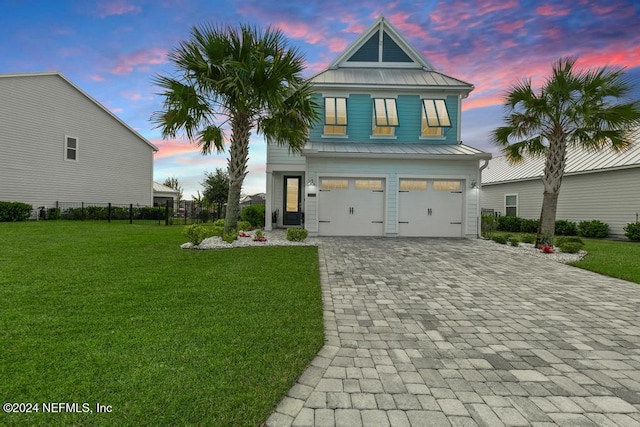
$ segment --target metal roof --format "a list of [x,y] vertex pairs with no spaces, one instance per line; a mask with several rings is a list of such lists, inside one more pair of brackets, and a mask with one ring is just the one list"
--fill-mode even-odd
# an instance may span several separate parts
[[[607,170],[640,167],[640,128],[634,132],[632,138],[633,144],[628,150],[618,153],[606,149],[600,152],[594,152],[576,148],[568,148],[567,153],[567,158],[564,175],[599,172]],[[504,155],[491,160],[487,168],[482,171],[482,185],[535,179],[543,176],[545,157],[533,158],[528,158],[517,164],[510,164]]]
[[333,142],[308,142],[302,152],[303,156],[312,157],[317,156],[330,157],[388,158],[456,160],[487,160],[491,158],[490,154],[465,145],[459,144],[403,143],[355,143]]
[[153,191],[155,192],[168,193],[172,193],[177,194],[180,192],[177,190],[159,183],[154,181],[153,184]]
[[392,86],[415,87],[421,89],[430,88],[442,88],[463,90],[469,92],[473,89],[473,85],[438,72],[421,69],[365,68],[339,68],[325,70],[311,79],[314,85],[319,86],[347,86],[351,87],[364,86],[381,86],[388,87]]

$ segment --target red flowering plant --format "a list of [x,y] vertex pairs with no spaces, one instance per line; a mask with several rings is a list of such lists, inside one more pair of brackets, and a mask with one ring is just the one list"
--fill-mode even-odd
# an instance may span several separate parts
[[250,234],[246,233],[242,231],[240,232],[239,233],[239,237],[251,237]]
[[544,245],[543,247],[542,245],[540,249],[543,253],[550,254],[554,253],[554,250],[552,246],[548,245]]
[[257,230],[254,235],[253,239],[254,241],[265,242],[267,241],[267,238],[266,238],[261,230]]

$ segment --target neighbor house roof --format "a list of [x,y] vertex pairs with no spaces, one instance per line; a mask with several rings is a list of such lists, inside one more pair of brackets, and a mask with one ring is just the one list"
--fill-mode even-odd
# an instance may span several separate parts
[[153,189],[154,193],[166,193],[179,194],[179,191],[168,186],[159,183],[154,181],[153,184]]
[[[630,148],[622,152],[617,153],[609,149],[597,152],[574,148],[568,148],[564,175],[592,173],[610,170],[640,167],[640,127],[633,134],[632,139],[633,143]],[[487,168],[482,171],[482,185],[537,179],[543,176],[545,157],[529,158],[518,164],[511,164],[504,155],[491,160]]]
[[434,144],[402,143],[357,143],[308,142],[301,153],[308,157],[318,156],[329,157],[391,158],[418,159],[459,160],[467,160],[471,159],[486,160],[492,158],[490,154],[462,144]]
[[44,72],[24,73],[0,74],[0,78],[34,77],[43,76],[56,76],[60,78],[95,104],[132,133],[143,142],[152,148],[154,152],[158,152],[158,148],[132,128],[119,118],[112,112],[76,85],[62,74],[63,73],[53,71],[55,72]]

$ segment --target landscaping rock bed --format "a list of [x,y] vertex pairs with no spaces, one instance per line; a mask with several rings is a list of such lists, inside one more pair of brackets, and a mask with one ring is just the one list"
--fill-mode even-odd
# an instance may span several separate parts
[[587,253],[586,251],[582,250],[575,254],[567,253],[562,253],[559,248],[554,247],[554,253],[544,253],[539,249],[535,248],[534,244],[524,243],[519,243],[519,246],[513,246],[500,244],[488,239],[479,239],[479,241],[488,246],[490,246],[491,250],[498,250],[506,252],[519,253],[555,261],[561,263],[565,263],[575,262],[581,260]]
[[240,247],[278,246],[318,246],[318,241],[313,238],[308,238],[301,242],[289,241],[286,238],[286,230],[279,229],[271,231],[264,231],[264,236],[268,240],[264,241],[253,241],[254,231],[245,232],[252,237],[240,237],[231,244],[223,241],[221,237],[212,237],[204,240],[198,245],[194,245],[191,241],[180,246],[184,249],[224,249]]

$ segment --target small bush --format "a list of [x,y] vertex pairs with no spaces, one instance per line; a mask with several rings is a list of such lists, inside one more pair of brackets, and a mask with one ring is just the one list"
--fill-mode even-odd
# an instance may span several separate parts
[[566,220],[556,220],[555,225],[555,234],[563,236],[575,236],[578,232],[576,223]]
[[497,243],[502,244],[506,244],[510,236],[506,235],[499,234],[491,237],[491,241],[492,240]]
[[206,227],[207,233],[207,237],[222,237],[223,233],[224,227],[223,227],[212,225]]
[[575,236],[560,236],[562,237],[557,237],[555,240],[555,246],[559,246],[565,243],[577,243],[581,245],[585,245],[584,244],[583,240],[579,237]]
[[576,242],[564,242],[558,246],[563,253],[570,253],[572,254],[577,253],[582,249],[583,245],[582,243]]
[[537,233],[539,226],[539,220],[537,219],[521,219],[520,222],[520,227],[519,231],[523,233]]
[[490,236],[497,229],[498,223],[497,217],[493,215],[481,215],[481,234],[486,237]]
[[534,244],[536,239],[536,235],[534,234],[524,234],[520,236],[520,238],[521,242],[526,243]]
[[507,239],[509,240],[508,241],[509,245],[514,247],[518,247],[520,242],[518,238],[516,237],[511,237]]
[[627,236],[630,240],[639,241],[640,241],[640,222],[635,222],[637,223],[629,223],[624,227],[623,228],[625,232],[625,236]]
[[189,239],[189,241],[195,245],[199,245],[207,236],[208,231],[207,227],[201,225],[195,224],[186,227],[184,231],[185,236]]
[[520,228],[521,218],[514,216],[502,216],[498,218],[498,225],[497,229],[501,231],[512,232],[519,232]]
[[243,231],[249,230],[252,228],[252,224],[248,221],[238,221],[237,225],[237,229]]
[[578,224],[578,234],[583,237],[600,238],[604,238],[608,236],[609,232],[609,225],[601,221],[597,220],[590,221],[583,221]]
[[213,222],[213,226],[218,227],[223,227],[224,229],[225,223],[225,219],[218,219]]
[[32,205],[24,203],[18,202],[6,202],[0,201],[0,222],[11,222],[22,221],[26,220],[30,217],[32,210]]
[[265,205],[251,205],[242,209],[241,216],[241,220],[246,221],[250,223],[252,227],[257,228],[264,227],[265,223]]
[[223,234],[222,238],[223,238],[224,241],[230,244],[231,244],[236,240],[238,236],[236,232],[233,231],[227,234]]
[[303,241],[307,238],[308,234],[307,230],[303,228],[288,228],[287,231],[286,239],[289,241]]
[[47,212],[47,219],[52,220],[56,220],[60,219],[61,215],[60,209],[58,208],[49,208]]

